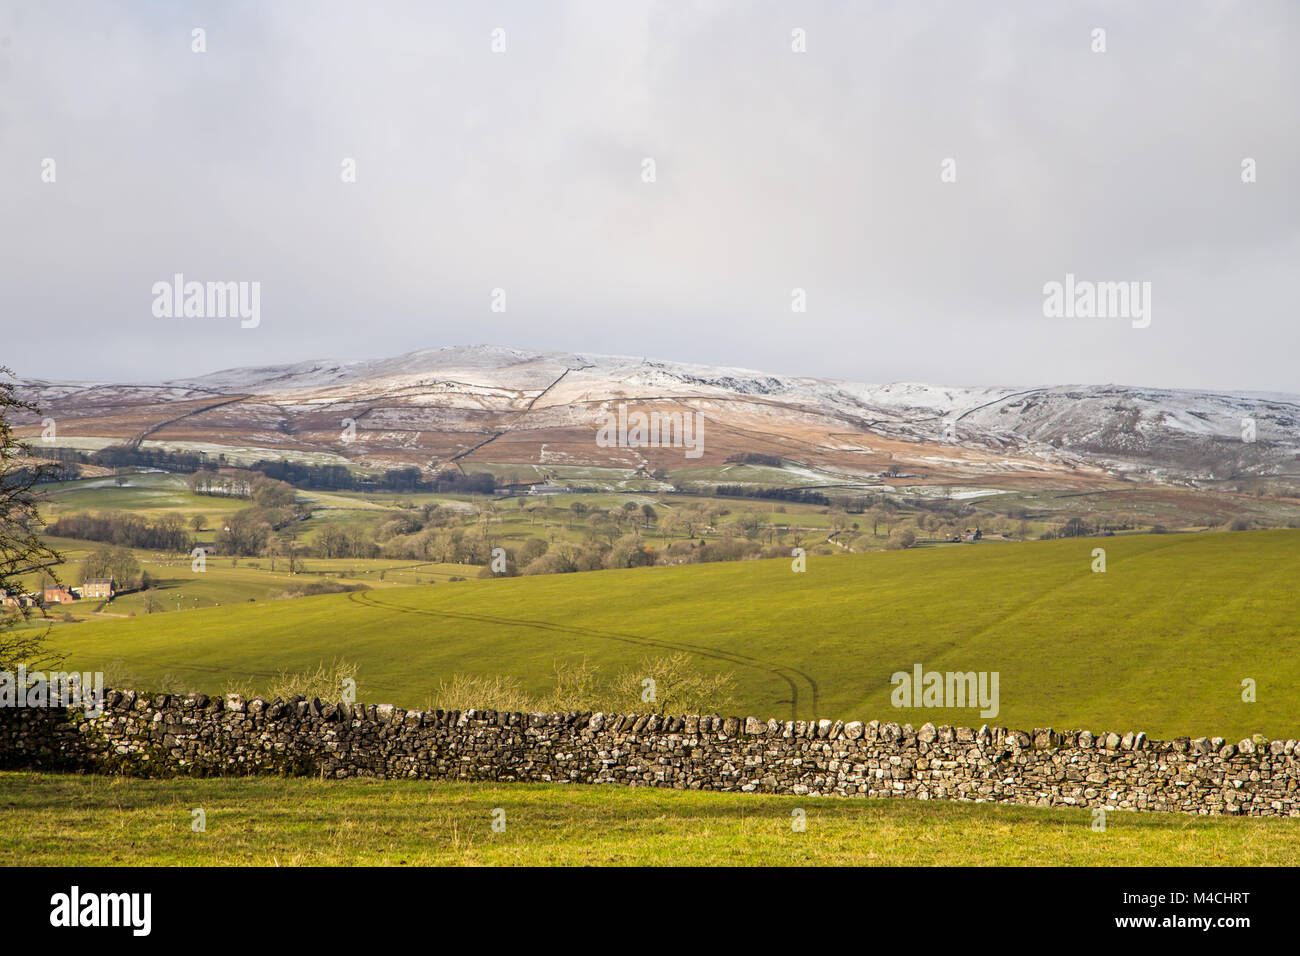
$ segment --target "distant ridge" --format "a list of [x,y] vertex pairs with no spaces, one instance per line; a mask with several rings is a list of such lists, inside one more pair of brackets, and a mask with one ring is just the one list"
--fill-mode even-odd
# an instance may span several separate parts
[[[60,422],[62,436],[107,439],[137,435],[154,442],[272,450],[285,456],[323,454],[370,464],[506,463],[556,467],[675,470],[684,463],[668,449],[599,449],[593,441],[595,420],[602,409],[617,401],[700,413],[709,424],[708,453],[696,466],[718,467],[744,452],[773,456],[809,472],[805,479],[870,480],[892,467],[912,484],[1090,485],[1122,477],[1163,481],[1224,480],[1245,475],[1300,475],[1300,395],[1166,389],[1116,385],[952,386],[911,383],[875,385],[598,353],[538,352],[492,345],[430,348],[387,359],[313,360],[290,364],[236,368],[153,385],[24,382],[22,392]],[[344,419],[355,421],[356,442],[340,440]]]

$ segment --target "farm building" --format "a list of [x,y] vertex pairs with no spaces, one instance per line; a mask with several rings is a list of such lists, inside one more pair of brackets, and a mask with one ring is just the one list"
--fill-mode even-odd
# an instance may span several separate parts
[[110,578],[103,578],[87,579],[82,583],[81,594],[83,598],[111,599],[115,594],[114,579]]
[[58,585],[56,586],[46,586],[43,590],[43,600],[45,604],[67,604],[72,603],[78,599],[67,586]]

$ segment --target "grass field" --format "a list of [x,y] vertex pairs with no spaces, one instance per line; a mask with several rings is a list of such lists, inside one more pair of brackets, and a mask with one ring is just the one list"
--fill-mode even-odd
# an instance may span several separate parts
[[[408,508],[435,505],[472,519],[481,507],[493,508],[493,531],[508,542],[539,535],[551,540],[582,542],[587,531],[586,518],[574,516],[570,509],[577,502],[592,510],[620,509],[626,504],[651,505],[667,513],[679,507],[714,501],[728,512],[727,523],[735,522],[741,514],[759,514],[779,533],[798,533],[800,545],[810,549],[824,545],[832,523],[823,506],[790,502],[781,503],[752,499],[703,499],[697,496],[642,493],[586,493],[493,499],[483,496],[444,494],[408,494],[396,492],[345,492],[297,491],[298,499],[310,508],[311,516],[291,529],[296,540],[310,546],[327,526],[366,526],[404,513]],[[152,520],[166,513],[178,515],[186,521],[198,514],[208,518],[202,538],[209,539],[225,518],[252,505],[250,500],[190,493],[184,474],[131,473],[120,487],[112,476],[42,485],[41,513],[48,522],[73,513],[127,512]],[[647,541],[662,543],[665,536],[648,530]]]
[[172,512],[188,518],[198,514],[206,515],[215,523],[218,519],[247,507],[250,502],[241,499],[196,495],[189,491],[186,476],[176,474],[145,473],[125,475],[125,485],[118,485],[114,477],[106,477],[54,483],[40,486],[42,516],[51,521],[63,513],[129,511],[151,516],[159,512]]
[[[374,589],[441,582],[478,574],[478,567],[401,559],[303,558],[298,572],[290,575],[286,559],[215,556],[209,558],[203,571],[194,571],[191,558],[132,548],[142,568],[152,576],[157,586],[150,592],[133,591],[118,594],[111,603],[90,599],[50,609],[55,626],[107,618],[116,618],[285,599],[321,585],[363,585]],[[66,583],[79,584],[78,563],[102,544],[47,536],[46,542],[64,556],[67,563],[60,571]],[[30,573],[19,578],[24,588],[32,589],[40,586],[41,574]]]
[[[768,796],[615,787],[261,778],[151,780],[0,772],[0,865],[774,865],[1115,865],[1300,866],[1300,820],[1240,819],[1157,813],[1110,813],[1105,832],[1093,832],[1089,811],[960,803]],[[795,832],[790,825],[795,808],[806,812],[806,832]],[[196,807],[206,814],[206,832],[190,830]],[[492,814],[505,810],[505,832],[492,832]]]
[[[307,670],[339,656],[358,662],[358,699],[424,708],[439,681],[454,673],[513,674],[534,694],[549,690],[556,660],[587,660],[611,672],[675,650],[687,651],[702,670],[731,671],[736,683],[735,713],[767,717],[821,717],[1102,730],[1143,730],[1155,737],[1198,735],[1296,737],[1300,714],[1293,689],[1300,683],[1295,587],[1300,531],[1190,535],[1143,535],[810,558],[805,574],[792,573],[789,560],[771,560],[465,582],[208,609],[58,628],[54,643],[77,669],[96,670],[117,659],[147,680],[175,674],[197,689],[219,692],[231,678],[267,682],[281,670]],[[896,709],[890,704],[891,675],[919,663],[927,670],[1000,672],[1000,713],[986,720],[974,709]],[[1257,682],[1257,703],[1243,703],[1240,684],[1247,677]],[[1091,571],[1093,548],[1107,549],[1107,573]]]
[[1200,529],[1222,525],[1239,516],[1261,527],[1300,527],[1300,499],[1273,495],[1260,496],[1232,491],[1224,482],[1222,487],[1193,489],[1162,486],[1126,486],[1089,492],[1033,491],[1002,492],[991,496],[970,499],[971,504],[985,513],[1004,513],[1010,510],[1026,513],[1036,529],[1041,520],[1079,516],[1086,520],[1126,518],[1140,525],[1160,524],[1168,528]]

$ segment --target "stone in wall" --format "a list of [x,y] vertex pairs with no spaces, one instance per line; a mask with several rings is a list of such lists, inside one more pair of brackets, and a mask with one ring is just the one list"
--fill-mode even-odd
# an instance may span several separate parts
[[530,714],[483,711],[425,711],[294,698],[271,700],[108,691],[103,715],[91,718],[73,709],[0,710],[0,766],[157,776],[271,774],[604,784],[736,792],[982,801],[1021,804],[1264,816],[1300,816],[1300,761],[1295,740],[1197,738],[1155,742],[1142,733],[978,728],[833,720],[785,721],[733,716],[580,713]]

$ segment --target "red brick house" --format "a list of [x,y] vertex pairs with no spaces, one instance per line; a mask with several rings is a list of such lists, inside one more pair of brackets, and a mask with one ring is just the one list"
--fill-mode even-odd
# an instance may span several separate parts
[[43,590],[43,600],[46,605],[53,604],[70,604],[77,600],[75,596],[68,587],[59,585],[60,586],[46,586]]

